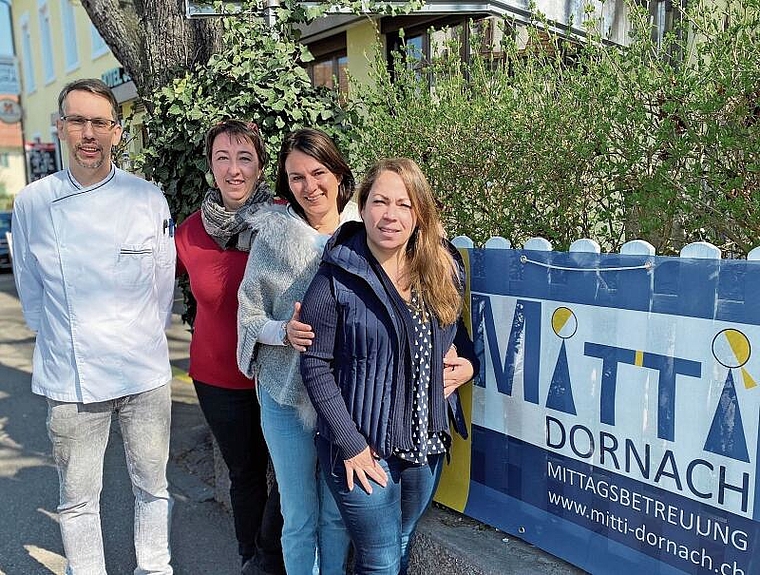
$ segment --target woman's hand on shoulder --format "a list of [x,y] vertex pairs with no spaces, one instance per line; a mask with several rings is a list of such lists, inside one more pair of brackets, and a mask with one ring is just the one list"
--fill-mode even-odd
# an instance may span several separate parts
[[363,451],[351,458],[343,461],[345,466],[348,490],[352,491],[354,487],[354,474],[359,483],[368,494],[372,494],[372,487],[369,480],[372,479],[382,487],[385,487],[387,483],[387,475],[382,466],[378,464],[378,459],[368,446]]
[[452,345],[444,356],[443,366],[444,397],[448,398],[457,388],[471,380],[474,375],[474,368],[470,361],[463,357],[458,356],[456,347]]

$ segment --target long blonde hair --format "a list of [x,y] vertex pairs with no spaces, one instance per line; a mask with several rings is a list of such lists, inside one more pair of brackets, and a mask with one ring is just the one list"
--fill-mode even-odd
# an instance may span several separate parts
[[403,181],[417,219],[417,227],[413,232],[406,247],[407,275],[411,289],[419,295],[441,324],[448,325],[455,323],[461,311],[462,300],[456,268],[452,256],[444,245],[443,229],[430,185],[419,167],[413,160],[406,158],[388,158],[377,161],[368,171],[358,190],[358,207],[363,211],[374,183],[382,172],[389,171],[396,173]]

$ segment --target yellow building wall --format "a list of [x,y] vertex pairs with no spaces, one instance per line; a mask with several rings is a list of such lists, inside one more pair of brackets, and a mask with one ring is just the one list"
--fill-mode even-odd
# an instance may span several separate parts
[[[26,185],[25,176],[24,157],[20,148],[15,148],[4,150],[0,149],[0,153],[8,153],[8,168],[0,166],[0,181],[4,186],[7,195],[14,196]],[[1,205],[0,209],[4,209]]]
[[140,106],[136,106],[135,100],[122,103],[122,113],[124,118],[131,118],[122,136],[122,143],[124,144],[121,157],[117,158],[117,163],[119,167],[143,178],[142,173],[135,170],[133,167],[134,158],[141,152],[146,143],[143,139],[143,126],[146,114],[144,107]]
[[381,42],[383,55],[385,49],[383,39],[379,36],[374,23],[371,21],[363,21],[347,29],[346,36],[348,63],[348,70],[350,75],[355,82],[360,85],[367,85],[371,83],[370,75],[371,63],[374,58],[376,50],[377,42]]
[[[705,13],[714,19],[714,25],[719,28],[726,23],[737,23],[736,16],[741,17],[751,18],[756,16],[756,12],[752,12],[756,8],[746,6],[739,0],[714,0],[711,4],[711,8]],[[706,39],[704,35],[698,27],[691,27],[689,33],[689,40],[685,57],[687,61],[691,66],[697,64],[697,51],[700,45],[705,43]]]
[[[93,58],[93,54],[89,18],[79,1],[72,2],[75,30],[64,30],[62,19],[61,0],[47,0],[47,9],[49,13],[54,76],[50,82],[45,80],[39,11],[39,0],[13,0],[13,23],[15,35],[15,49],[20,62],[24,57],[21,21],[27,17],[36,89],[32,92],[28,92],[29,79],[25,77],[24,65],[19,65],[22,84],[21,104],[24,111],[24,138],[27,143],[34,142],[38,136],[41,142],[54,142],[54,137],[51,133],[51,116],[57,112],[57,100],[59,92],[66,83],[80,78],[91,77],[100,78],[103,72],[120,65],[108,49],[103,53]],[[78,65],[70,70],[66,71],[64,34],[76,36],[77,42]]]

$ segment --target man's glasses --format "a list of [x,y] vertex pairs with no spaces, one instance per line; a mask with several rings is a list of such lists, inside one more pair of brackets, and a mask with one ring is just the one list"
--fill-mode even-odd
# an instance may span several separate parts
[[67,116],[62,116],[61,119],[66,122],[70,131],[77,132],[83,131],[87,123],[90,123],[94,132],[100,134],[105,134],[114,128],[117,123],[116,121],[104,118],[88,118],[76,115],[71,115]]

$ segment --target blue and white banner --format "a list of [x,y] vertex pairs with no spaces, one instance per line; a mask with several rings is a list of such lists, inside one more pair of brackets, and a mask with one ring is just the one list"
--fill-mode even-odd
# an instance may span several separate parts
[[464,403],[471,412],[471,439],[455,445],[453,468],[447,469],[438,499],[464,513],[513,534],[594,574],[760,574],[760,555],[752,553],[760,543],[760,493],[758,489],[760,394],[760,353],[752,351],[760,344],[760,262],[486,249],[465,250],[469,270],[470,318],[482,366],[474,385],[465,392]]

